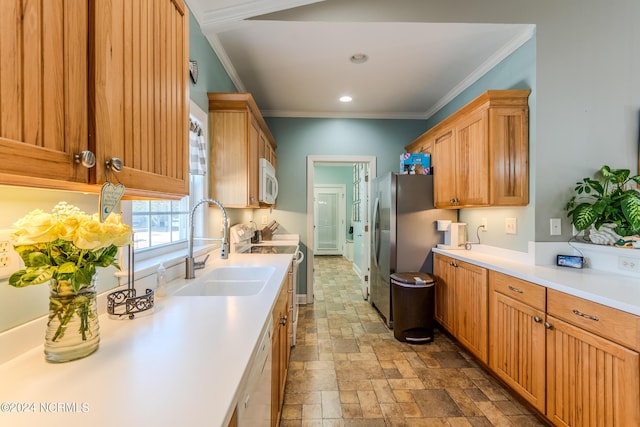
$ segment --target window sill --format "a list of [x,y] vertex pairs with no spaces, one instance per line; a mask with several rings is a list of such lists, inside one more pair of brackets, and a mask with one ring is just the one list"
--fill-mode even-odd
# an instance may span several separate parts
[[[185,260],[188,254],[188,249],[180,249],[175,251],[165,253],[159,256],[139,261],[134,260],[134,280],[136,288],[150,288],[154,289],[156,284],[155,276],[160,263],[166,268],[167,280],[170,281],[185,276]],[[199,258],[219,248],[219,245],[202,245],[194,248],[194,257]],[[127,270],[116,273],[121,285],[126,285]]]

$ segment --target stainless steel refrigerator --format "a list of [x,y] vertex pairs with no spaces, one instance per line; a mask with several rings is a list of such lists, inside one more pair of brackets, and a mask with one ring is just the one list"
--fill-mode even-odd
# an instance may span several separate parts
[[436,231],[436,220],[440,219],[457,221],[458,210],[434,209],[433,175],[408,175],[388,173],[375,179],[372,184],[373,209],[372,213],[371,264],[370,292],[369,301],[380,313],[388,327],[393,327],[393,317],[391,301],[390,275],[397,272],[419,271],[433,274],[433,254],[431,249],[439,243],[443,243],[444,233]]

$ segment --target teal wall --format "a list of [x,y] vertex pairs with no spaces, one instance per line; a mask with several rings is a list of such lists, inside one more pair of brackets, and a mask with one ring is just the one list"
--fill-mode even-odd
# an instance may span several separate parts
[[353,238],[348,232],[351,225],[352,210],[353,204],[353,166],[316,165],[314,171],[314,185],[341,184],[345,186],[345,203],[346,211],[344,232],[347,239]]
[[197,84],[190,80],[190,98],[204,111],[208,111],[208,105],[207,92],[237,92],[236,88],[208,41],[202,32],[197,21],[190,11],[189,33],[190,53],[189,51],[190,59],[197,61],[199,74]]
[[306,195],[306,163],[308,155],[341,155],[376,156],[378,174],[398,168],[399,156],[404,150],[404,146],[426,130],[425,120],[395,120],[292,118],[266,117],[265,119],[277,143],[277,150],[279,186],[278,209],[302,213],[306,213],[306,199],[300,195]]

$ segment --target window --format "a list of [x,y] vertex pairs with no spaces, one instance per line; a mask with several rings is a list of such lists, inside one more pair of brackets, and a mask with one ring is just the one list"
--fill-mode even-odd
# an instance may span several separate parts
[[134,248],[138,250],[161,246],[186,241],[187,237],[189,209],[189,198],[188,196],[178,200],[136,200],[132,201],[132,226],[134,233]]

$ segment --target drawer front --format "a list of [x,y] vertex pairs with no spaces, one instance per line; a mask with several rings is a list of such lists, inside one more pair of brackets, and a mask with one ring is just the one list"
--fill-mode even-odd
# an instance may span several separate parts
[[554,290],[548,288],[547,313],[603,337],[640,352],[640,317],[632,314],[608,307]]
[[546,291],[545,287],[494,271],[490,271],[490,283],[492,292],[498,292],[541,311],[545,310]]

